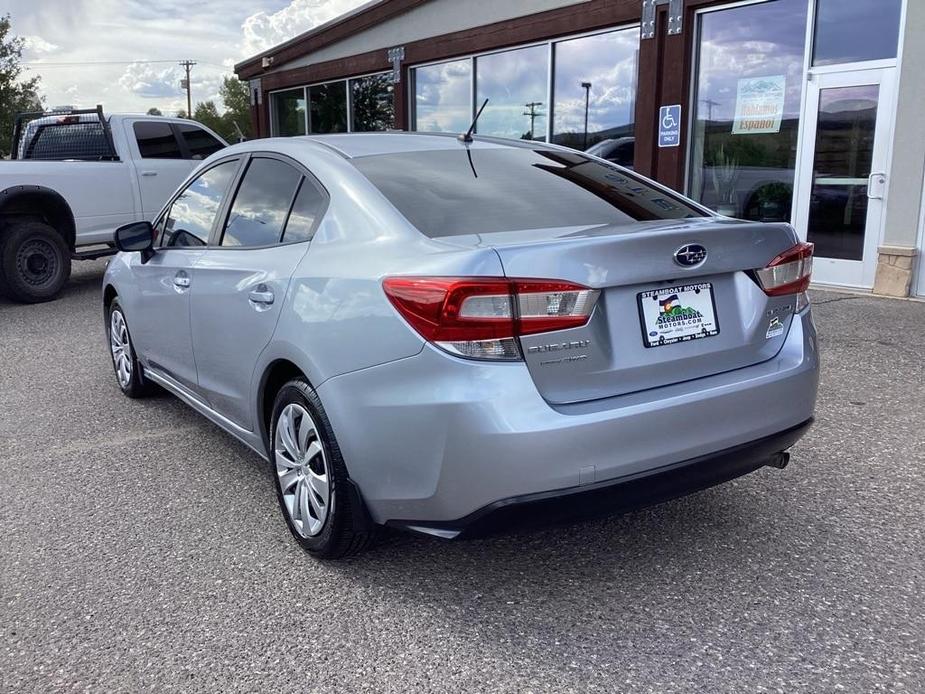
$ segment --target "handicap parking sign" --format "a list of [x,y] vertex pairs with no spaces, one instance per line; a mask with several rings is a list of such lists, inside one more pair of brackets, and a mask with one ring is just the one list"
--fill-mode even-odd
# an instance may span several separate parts
[[658,144],[659,148],[674,147],[680,146],[681,125],[681,105],[661,106],[659,116],[659,133]]

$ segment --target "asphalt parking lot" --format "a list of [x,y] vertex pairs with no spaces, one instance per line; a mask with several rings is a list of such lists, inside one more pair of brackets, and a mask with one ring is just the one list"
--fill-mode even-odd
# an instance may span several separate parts
[[34,307],[0,302],[0,683],[2,692],[129,691],[742,692],[925,692],[925,304],[819,292],[813,294],[825,360],[817,425],[797,447],[786,471],[768,469],[697,495],[613,519],[456,544],[397,535],[350,562],[322,564],[305,555],[290,539],[276,505],[270,474],[255,455],[170,396],[131,402],[118,392],[104,343],[98,306],[103,261],[79,264],[62,300]]

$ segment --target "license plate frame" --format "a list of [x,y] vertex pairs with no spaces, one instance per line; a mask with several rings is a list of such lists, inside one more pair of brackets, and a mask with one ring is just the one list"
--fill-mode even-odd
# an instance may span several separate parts
[[[639,317],[644,347],[648,349],[713,337],[720,335],[720,326],[718,318],[712,282],[700,282],[646,290],[637,294]],[[662,318],[670,311],[675,314]]]

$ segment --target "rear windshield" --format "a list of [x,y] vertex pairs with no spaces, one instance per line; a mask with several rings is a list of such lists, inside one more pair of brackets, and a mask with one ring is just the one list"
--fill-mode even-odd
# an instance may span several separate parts
[[97,160],[114,159],[114,154],[102,125],[99,121],[62,124],[39,125],[37,129],[28,134],[29,139],[22,154],[22,159],[61,160],[68,159]]
[[352,161],[408,220],[427,236],[440,237],[533,229],[594,225],[623,225],[638,221],[665,220],[707,216],[700,209],[636,176],[610,164],[598,162],[578,153],[526,148],[468,149],[461,145],[455,150],[407,152],[358,158]]

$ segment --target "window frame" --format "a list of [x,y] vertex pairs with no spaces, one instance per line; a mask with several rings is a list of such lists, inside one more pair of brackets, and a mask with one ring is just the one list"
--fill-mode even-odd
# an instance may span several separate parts
[[[288,156],[274,152],[260,150],[238,155],[241,161],[215,220],[221,220],[221,224],[214,223],[205,250],[215,249],[234,252],[250,251],[294,245],[312,242],[319,226],[330,206],[330,194],[320,181],[302,164]],[[280,235],[280,239],[275,243],[253,246],[225,246],[221,244],[233,203],[237,196],[251,161],[256,158],[275,159],[294,168],[302,176],[290,201]],[[283,242],[289,219],[296,200],[306,182],[311,183],[322,196],[322,202],[311,229],[310,239],[305,240]]]

